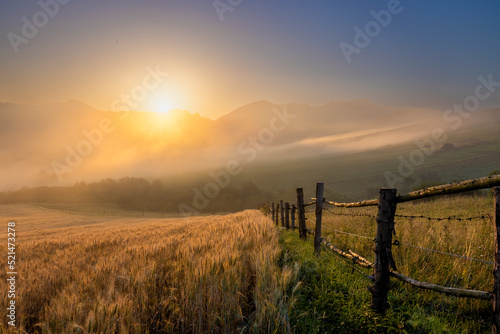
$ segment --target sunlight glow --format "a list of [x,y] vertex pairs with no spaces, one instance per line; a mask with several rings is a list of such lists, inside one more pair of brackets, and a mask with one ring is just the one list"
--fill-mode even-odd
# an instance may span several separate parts
[[165,114],[169,112],[170,110],[175,109],[176,109],[176,106],[174,105],[169,101],[165,100],[161,100],[159,101],[154,103],[154,104],[152,107],[152,111],[158,113],[163,113]]
[[185,102],[184,95],[177,89],[171,89],[174,87],[169,87],[169,89],[163,89],[157,92],[155,92],[147,99],[146,103],[146,110],[158,113],[166,114],[175,109],[185,109]]

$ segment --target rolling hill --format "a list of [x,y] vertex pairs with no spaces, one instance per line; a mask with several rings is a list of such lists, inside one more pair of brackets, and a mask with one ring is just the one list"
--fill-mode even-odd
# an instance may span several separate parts
[[404,108],[378,105],[366,100],[335,101],[317,107],[298,103],[281,105],[260,101],[243,106],[215,120],[211,120],[182,110],[176,110],[164,115],[147,112],[121,112],[99,111],[79,101],[36,106],[0,104],[0,149],[2,190],[25,186],[52,185],[68,185],[80,181],[89,181],[127,176],[170,179],[203,175],[224,167],[228,161],[237,161],[244,169],[232,180],[237,184],[250,180],[267,189],[291,189],[297,185],[311,184],[319,179],[324,181],[335,180],[332,187],[349,196],[354,196],[386,184],[384,172],[397,171],[401,156],[408,158],[412,151],[419,150],[417,140],[429,140],[434,129],[443,129],[447,136],[448,151],[440,149],[444,142],[420,165],[416,166],[414,175],[405,179],[404,187],[427,178],[451,179],[481,176],[494,169],[500,169],[498,156],[500,117],[500,109],[480,110],[458,122],[458,115],[453,115],[453,122],[445,118],[443,111],[417,108]]

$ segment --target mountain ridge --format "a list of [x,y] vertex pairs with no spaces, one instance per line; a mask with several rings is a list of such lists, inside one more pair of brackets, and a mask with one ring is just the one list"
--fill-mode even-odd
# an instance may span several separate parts
[[[450,125],[443,121],[443,111],[421,108],[405,108],[379,105],[364,99],[345,101],[339,100],[316,106],[300,103],[277,104],[264,100],[252,102],[214,120],[181,109],[165,114],[136,111],[123,112],[101,111],[77,100],[41,105],[24,105],[5,103],[0,104],[0,140],[4,143],[0,148],[0,158],[2,162],[0,182],[5,186],[40,185],[60,183],[54,170],[54,163],[67,167],[71,171],[64,174],[64,182],[70,182],[116,176],[155,176],[174,175],[188,171],[199,171],[219,168],[232,159],[243,160],[255,156],[259,162],[271,161],[288,157],[305,159],[322,155],[367,151],[390,145],[397,145],[428,137],[433,129],[441,127],[450,132]],[[500,107],[475,112],[469,119],[464,119],[461,131],[500,124]],[[473,142],[479,138],[470,138]]]

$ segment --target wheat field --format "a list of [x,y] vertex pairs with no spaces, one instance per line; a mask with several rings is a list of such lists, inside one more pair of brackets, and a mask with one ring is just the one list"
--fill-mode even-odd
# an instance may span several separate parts
[[[178,219],[106,217],[73,214],[27,205],[2,205],[0,209],[1,220],[5,225],[13,219],[16,223],[16,251],[18,276],[16,301],[18,318],[16,332],[7,325],[6,315],[7,295],[2,296],[0,332],[75,333],[185,333],[286,332],[290,330],[288,313],[294,301],[292,282],[296,281],[297,267],[278,267],[277,262],[281,255],[278,243],[278,233],[270,219],[255,210],[224,216],[177,218]],[[2,276],[0,290],[7,291],[6,280]]]

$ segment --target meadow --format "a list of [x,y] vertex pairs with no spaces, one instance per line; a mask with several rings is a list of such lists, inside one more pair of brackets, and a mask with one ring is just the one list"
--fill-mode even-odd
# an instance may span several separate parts
[[[298,262],[302,264],[299,276],[303,288],[296,294],[298,301],[292,313],[292,322],[298,332],[339,333],[490,333],[492,309],[490,301],[454,297],[416,288],[392,278],[389,296],[390,307],[385,317],[375,314],[370,308],[371,295],[366,288],[373,283],[366,277],[372,274],[372,270],[355,267],[348,261],[323,248],[320,257],[313,256],[312,235],[306,243],[298,239],[298,231],[288,231],[281,234],[281,243],[288,263]],[[493,205],[492,196],[454,196],[399,204],[396,214],[413,218],[397,217],[395,227],[396,233],[392,238],[400,243],[393,246],[393,253],[398,272],[418,280],[458,288],[492,291],[493,287],[492,263],[494,251],[493,223],[489,215],[493,215]],[[322,236],[343,251],[351,250],[374,263],[374,238],[376,230],[375,220],[372,216],[377,214],[377,207],[349,209],[330,207],[324,214]],[[308,213],[307,227],[313,229],[315,218],[314,213]],[[433,252],[428,249],[465,256],[474,260]],[[433,220],[417,217],[422,215],[433,218],[453,217],[448,220]],[[476,217],[470,221],[454,219]]]
[[[7,294],[2,297],[0,332],[39,333],[160,333],[191,332],[195,333],[286,332],[290,330],[288,314],[294,300],[287,294],[297,282],[296,277],[298,270],[295,265],[278,267],[278,259],[281,254],[278,241],[278,233],[270,220],[257,211],[247,211],[225,216],[178,218],[129,218],[109,215],[103,216],[76,214],[27,205],[2,205],[0,211],[1,219],[5,224],[15,218],[17,238],[17,330],[8,329],[6,314]],[[3,272],[0,289],[6,292],[7,286]]]

